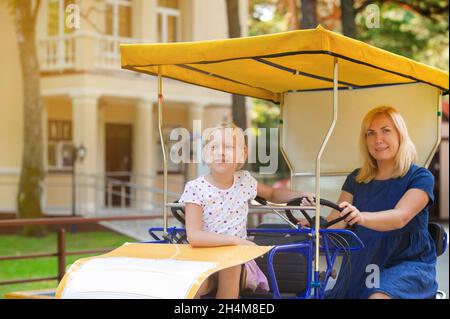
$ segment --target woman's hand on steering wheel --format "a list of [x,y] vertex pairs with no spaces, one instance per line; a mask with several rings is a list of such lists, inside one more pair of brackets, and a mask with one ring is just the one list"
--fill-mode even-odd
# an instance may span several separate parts
[[344,219],[345,221],[348,225],[361,224],[364,220],[364,216],[356,207],[345,201],[339,204],[339,207],[343,208],[339,215],[340,217],[344,216],[347,214],[349,215]]

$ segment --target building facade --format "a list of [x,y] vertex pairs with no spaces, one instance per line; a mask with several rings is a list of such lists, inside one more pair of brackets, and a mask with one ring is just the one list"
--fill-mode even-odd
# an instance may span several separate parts
[[[36,39],[41,75],[41,92],[44,108],[42,122],[44,130],[45,167],[46,173],[42,205],[45,212],[51,214],[68,214],[72,213],[73,195],[72,188],[75,182],[76,213],[94,212],[104,208],[150,209],[160,202],[162,162],[157,124],[157,84],[155,78],[120,69],[119,43],[143,43],[193,41],[227,38],[228,33],[225,0],[43,0],[38,14]],[[15,212],[17,188],[19,179],[23,144],[23,86],[15,28],[11,15],[6,7],[0,6],[1,41],[0,78],[0,176],[0,212]],[[164,79],[164,130],[167,139],[171,130],[177,127],[192,129],[192,120],[201,120],[204,128],[231,117],[231,98],[228,94]],[[198,166],[169,163],[169,189],[174,197],[183,190],[184,181],[198,175]],[[240,18],[244,36],[246,34],[247,0],[240,0]],[[76,160],[74,173],[73,149],[82,146],[85,151],[85,158]]]

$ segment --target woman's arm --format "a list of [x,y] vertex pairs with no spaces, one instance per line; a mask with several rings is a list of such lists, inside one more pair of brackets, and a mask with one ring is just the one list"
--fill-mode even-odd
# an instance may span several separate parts
[[216,246],[239,245],[254,245],[254,243],[236,236],[231,236],[213,233],[203,230],[202,226],[202,216],[203,212],[201,206],[193,203],[185,203],[185,213],[186,227],[187,237],[190,244],[194,247],[212,247]]
[[305,202],[305,204],[314,203],[314,194],[307,192],[290,190],[288,189],[277,189],[266,185],[261,183],[257,183],[257,194],[265,199],[270,202],[275,203],[286,203],[293,199],[300,197],[307,197],[309,203]]
[[361,212],[356,208],[346,201],[340,204],[341,207],[347,207],[340,213],[340,217],[350,212],[350,215],[345,220],[348,224],[352,225],[356,223],[367,228],[379,231],[387,231],[404,228],[417,214],[423,210],[428,203],[429,199],[428,195],[425,191],[418,189],[409,189],[402,197],[395,207],[394,209],[377,212]]

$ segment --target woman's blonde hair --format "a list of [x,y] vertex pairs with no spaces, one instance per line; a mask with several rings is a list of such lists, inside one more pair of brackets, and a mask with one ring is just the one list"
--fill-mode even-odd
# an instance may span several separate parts
[[[237,141],[242,141],[244,145],[244,147],[247,147],[247,143],[245,137],[244,131],[239,127],[232,122],[231,121],[229,122],[222,122],[214,126],[207,129],[205,131],[203,138],[205,145],[204,143],[205,147],[211,140],[212,135],[215,131],[219,130],[232,129],[233,131],[233,135],[237,137]],[[245,165],[246,157],[243,162],[238,164],[240,164],[236,169],[236,171],[240,170]]]
[[368,130],[375,117],[382,115],[389,116],[393,123],[399,136],[399,148],[395,158],[395,168],[392,178],[395,178],[403,176],[407,173],[412,163],[414,163],[417,159],[417,154],[415,146],[409,136],[406,124],[403,118],[395,108],[388,106],[380,106],[373,109],[366,114],[362,122],[361,127],[359,143],[359,147],[362,160],[361,167],[355,181],[360,182],[367,183],[374,179],[378,171],[377,161],[371,155],[368,150],[366,136]]

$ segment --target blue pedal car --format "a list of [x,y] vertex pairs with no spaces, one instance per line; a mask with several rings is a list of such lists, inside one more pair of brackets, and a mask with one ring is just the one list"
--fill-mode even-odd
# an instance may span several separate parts
[[[268,253],[261,258],[256,259],[257,264],[269,280],[270,292],[252,292],[241,289],[240,298],[258,299],[262,298],[269,299],[323,299],[330,278],[337,259],[340,255],[344,257],[341,267],[346,267],[346,258],[354,251],[364,249],[364,245],[358,237],[349,229],[327,229],[332,225],[342,220],[342,217],[327,223],[322,217],[319,241],[321,255],[326,259],[326,267],[318,281],[314,281],[313,268],[315,237],[314,228],[300,228],[293,223],[262,223],[256,228],[248,229],[247,234],[256,244],[264,246],[274,246]],[[188,243],[185,228],[175,227],[169,227],[166,235],[162,236],[163,228],[155,227],[149,229],[149,233],[154,241],[148,242],[175,244],[183,244]],[[435,243],[437,256],[441,255],[446,251],[447,243],[447,234],[441,224],[429,223],[429,231]],[[177,203],[172,203],[171,210],[174,218],[183,225],[185,223],[183,206]],[[296,218],[292,212],[302,200],[298,199],[287,203],[286,207],[281,208],[286,212],[286,217],[292,222],[296,222]],[[341,210],[336,204],[323,199],[320,204],[331,208]],[[309,216],[306,211],[302,210],[302,214],[309,220],[310,224],[314,226],[314,219]],[[267,206],[267,201],[260,197],[256,197],[256,201],[262,205]],[[446,294],[438,290],[437,298],[446,299]],[[253,205],[256,210],[259,205]]]

